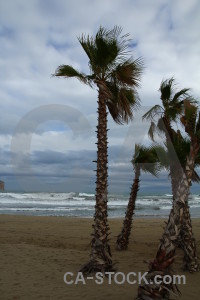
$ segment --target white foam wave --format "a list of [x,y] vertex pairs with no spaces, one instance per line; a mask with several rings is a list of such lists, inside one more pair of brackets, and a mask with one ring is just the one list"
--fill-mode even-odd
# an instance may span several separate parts
[[95,194],[81,193],[79,193],[80,198],[81,196],[85,197],[83,196],[90,197],[94,197],[95,195]]
[[[23,211],[30,211],[30,214],[34,212],[38,215],[41,210],[41,214],[56,215],[66,215],[74,216],[77,215],[81,216],[92,215],[89,211],[94,211],[95,199],[94,194],[84,193],[76,193],[72,192],[70,193],[0,193],[0,212],[3,213],[6,211],[12,213]],[[172,199],[171,194],[167,194],[163,195],[139,195],[136,201],[136,215],[154,215],[155,211],[159,211],[159,216],[167,216],[172,206]],[[129,196],[112,195],[108,195],[108,208],[110,216],[124,216],[125,211],[129,200]],[[191,209],[191,212],[195,212],[195,215],[200,215],[200,195],[191,195],[189,201],[189,205]]]

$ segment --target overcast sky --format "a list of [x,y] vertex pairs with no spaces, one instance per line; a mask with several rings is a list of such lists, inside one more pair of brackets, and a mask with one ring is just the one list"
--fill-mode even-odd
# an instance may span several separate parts
[[[142,102],[142,110],[136,113],[135,119],[131,124],[122,126],[115,124],[109,117],[109,184],[111,192],[128,193],[133,177],[132,168],[130,162],[134,149],[135,142],[148,143],[147,132],[149,124],[141,121],[142,113],[151,106],[159,103],[159,87],[162,80],[174,76],[177,83],[177,88],[190,87],[193,95],[199,99],[200,95],[200,1],[196,0],[100,0],[0,0],[0,163],[0,179],[5,181],[7,190],[44,191],[71,191],[94,192],[95,186],[95,164],[91,162],[96,159],[96,143],[95,129],[97,118],[96,112],[97,106],[97,91],[90,88],[73,79],[63,79],[51,77],[57,67],[62,64],[69,64],[88,74],[88,60],[77,39],[82,33],[94,35],[101,24],[110,30],[116,25],[123,26],[123,33],[129,33],[132,40],[131,47],[132,55],[136,58],[142,55],[146,68],[142,78],[141,87],[138,91]],[[141,187],[141,192],[170,192],[170,186],[166,175],[162,174],[157,180],[148,175],[142,176]],[[200,187],[196,186],[195,191]]]

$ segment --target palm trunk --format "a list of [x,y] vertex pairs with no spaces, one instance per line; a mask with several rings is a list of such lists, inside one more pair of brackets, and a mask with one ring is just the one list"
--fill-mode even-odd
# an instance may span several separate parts
[[[178,242],[179,247],[184,251],[183,266],[183,270],[191,272],[195,272],[200,270],[200,267],[198,262],[196,241],[193,234],[192,225],[189,208],[188,202],[188,198],[186,198],[183,214],[183,224],[180,233],[179,237]],[[175,153],[170,161],[170,168],[171,180],[173,199],[173,203],[174,201],[175,195],[180,182],[180,179],[184,171]],[[164,118],[164,122],[166,130],[166,136],[167,146],[173,153],[173,139],[171,127],[168,121]]]
[[151,279],[153,283],[147,284],[143,284],[139,286],[138,291],[137,300],[142,300],[147,299],[148,295],[148,300],[155,299],[169,299],[170,295],[170,292],[179,292],[175,284],[167,284],[163,283],[156,284],[154,280],[156,275],[159,273],[160,276],[171,275],[171,265],[175,258],[175,253],[177,246],[178,240],[183,224],[184,210],[190,190],[192,176],[195,160],[196,155],[199,150],[199,145],[195,142],[190,149],[190,153],[187,160],[186,167],[186,173],[187,174],[183,173],[183,177],[179,185],[176,193],[174,199],[173,208],[170,214],[169,220],[167,224],[163,235],[157,252],[156,257],[149,267],[148,277],[149,283]]
[[[185,205],[183,213],[183,222],[178,242],[178,246],[184,251],[183,264],[183,269],[186,271],[192,272],[196,272],[200,270],[200,266],[199,265],[197,255],[197,247],[192,228],[192,223],[189,209],[188,198],[185,203]],[[172,187],[173,195],[175,195],[178,186],[179,180],[180,177],[182,172],[178,166],[174,165],[174,166],[170,168],[171,176]]]
[[109,228],[107,218],[107,179],[108,175],[107,168],[108,170],[107,163],[107,119],[106,104],[104,95],[102,90],[99,87],[98,108],[98,115],[97,138],[98,139],[97,146],[97,155],[96,186],[96,201],[94,219],[93,229],[94,231],[92,235],[90,260],[87,264],[82,267],[81,272],[87,274],[95,272],[101,272],[103,273],[112,270],[112,262],[108,236],[109,234]]
[[192,272],[196,272],[200,271],[200,267],[197,255],[197,249],[196,242],[192,229],[192,225],[189,208],[188,201],[186,201],[186,205],[184,209],[184,213],[183,222],[180,234],[181,239],[180,240],[180,246],[183,250],[184,252],[183,265],[183,269],[192,273]]
[[135,204],[137,196],[137,194],[139,190],[139,183],[140,171],[140,167],[137,167],[135,171],[135,178],[132,186],[129,200],[126,212],[124,221],[123,222],[123,226],[120,234],[118,235],[116,245],[117,250],[126,250],[128,247],[132,224],[132,219],[134,212],[135,208]]

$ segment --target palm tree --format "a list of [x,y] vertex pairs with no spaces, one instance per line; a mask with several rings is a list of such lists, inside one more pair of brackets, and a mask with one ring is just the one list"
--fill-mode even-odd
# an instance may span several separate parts
[[[162,106],[158,105],[153,106],[143,117],[143,119],[151,120],[151,125],[149,129],[149,135],[154,141],[154,134],[156,130],[165,134],[166,146],[171,156],[169,161],[170,167],[170,171],[172,187],[172,191],[173,195],[175,194],[178,184],[177,178],[181,177],[176,175],[183,171],[181,167],[180,163],[174,150],[173,141],[174,135],[174,131],[172,125],[173,122],[176,123],[178,119],[182,114],[184,109],[184,101],[187,100],[192,101],[192,98],[189,94],[189,89],[185,88],[175,93],[175,82],[174,77],[161,82],[160,89]],[[158,117],[157,124],[153,121]]]
[[134,60],[129,56],[128,47],[129,44],[128,35],[121,35],[122,29],[116,25],[112,30],[107,30],[101,26],[94,37],[82,35],[78,39],[89,60],[90,76],[76,70],[72,66],[66,65],[62,65],[57,68],[54,76],[70,77],[74,77],[78,79],[82,82],[92,87],[97,87],[98,93],[98,102],[97,150],[96,190],[96,200],[91,248],[90,261],[80,269],[83,273],[102,272],[112,270],[113,266],[109,242],[109,228],[107,220],[107,179],[108,175],[107,168],[107,130],[107,107],[114,121],[120,124],[127,122],[133,117],[133,110],[139,103],[139,98],[136,89],[139,85],[141,75],[143,68],[143,62],[141,58]]
[[[172,209],[169,220],[164,231],[155,260],[149,265],[148,279],[152,280],[152,284],[143,284],[139,286],[137,299],[146,299],[148,295],[148,299],[169,299],[169,293],[178,291],[176,286],[173,283],[166,285],[163,281],[159,284],[155,284],[155,276],[159,273],[160,277],[171,273],[171,265],[175,258],[175,252],[177,247],[178,241],[184,218],[184,210],[190,191],[190,187],[193,176],[196,157],[199,155],[200,147],[200,114],[196,106],[188,101],[185,101],[184,106],[184,114],[181,118],[181,123],[185,126],[185,131],[189,136],[191,140],[190,151],[186,161],[185,174],[184,172],[175,195]],[[194,268],[198,270],[198,264],[196,260],[196,266],[194,263]]]
[[[166,141],[166,146],[168,150],[169,158],[169,165],[171,180],[173,198],[173,202],[179,184],[184,172],[183,166],[180,162],[178,155],[174,148],[176,136],[176,132],[173,130],[172,123],[174,122],[176,123],[179,117],[183,114],[184,108],[184,102],[195,103],[194,99],[189,94],[189,89],[183,89],[175,93],[175,83],[173,78],[171,78],[162,82],[160,87],[162,106],[156,105],[147,112],[142,118],[151,119],[151,125],[149,131],[150,136],[154,141],[154,134],[156,130],[164,132]],[[193,272],[198,270],[199,266],[195,271],[193,260],[197,261],[196,260],[196,256],[192,257],[193,256],[188,257],[188,253],[192,251],[189,250],[191,243],[196,250],[196,243],[192,231],[192,226],[188,204],[187,200],[184,209],[184,213],[185,219],[183,227],[183,230],[181,230],[180,243],[185,253],[184,264],[184,269],[186,269]],[[160,115],[156,125],[154,121],[155,117],[156,116]],[[197,250],[193,251],[194,255]],[[186,239],[184,242],[184,237]]]
[[[183,264],[183,270],[189,270],[190,272],[194,272],[199,270],[199,266],[197,257],[196,242],[193,233],[192,228],[192,224],[189,209],[188,202],[186,202],[186,206],[184,209],[184,213],[183,222],[178,242],[178,246],[183,249],[184,253]],[[173,129],[173,146],[175,151],[177,155],[182,168],[185,173],[187,158],[190,152],[190,145],[191,143],[189,137],[183,137],[179,130],[175,131]],[[193,168],[192,181],[198,183],[200,182],[200,178],[196,170]],[[199,167],[200,163],[200,152],[196,156],[194,168]],[[169,161],[171,154],[166,151],[166,156],[165,161]]]
[[[189,210],[188,199],[187,199],[185,208],[183,212],[184,214],[183,220],[183,224],[180,233],[180,246],[184,251],[184,270],[188,270],[191,272],[200,271],[200,265],[197,256],[196,241],[193,234],[192,228],[192,224]],[[200,136],[199,132],[200,130],[199,126],[200,120],[200,113],[197,123],[196,122],[198,110],[196,106],[191,105],[190,101],[185,101],[184,105],[185,115],[181,117],[181,121],[185,128],[186,133],[189,135],[192,144],[194,144],[194,148],[199,149],[199,140]],[[192,180],[188,179],[192,186],[192,181],[200,183],[200,178],[198,174],[194,168],[200,166],[200,152],[196,149],[193,154],[193,162],[194,166],[191,174],[191,179]],[[183,141],[184,146],[182,148],[182,155],[184,155],[184,147],[185,149],[185,153],[189,153],[189,142],[187,139]],[[182,165],[187,176],[187,161],[184,163],[184,159]],[[181,158],[179,157],[181,162],[182,162]]]
[[118,235],[116,245],[117,250],[126,250],[128,246],[132,223],[132,218],[134,214],[136,200],[139,189],[139,179],[142,171],[147,172],[157,177],[158,172],[160,169],[159,161],[156,148],[152,146],[150,147],[141,146],[136,144],[135,147],[135,152],[133,157],[132,162],[134,173],[134,178],[133,183],[131,189],[130,197],[126,211],[125,218],[123,222],[123,226],[120,234]]

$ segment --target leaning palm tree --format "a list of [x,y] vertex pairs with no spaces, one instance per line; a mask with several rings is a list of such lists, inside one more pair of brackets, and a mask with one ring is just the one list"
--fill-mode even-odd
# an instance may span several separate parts
[[107,30],[101,26],[94,37],[82,35],[78,39],[89,60],[90,75],[86,75],[76,70],[72,66],[66,65],[62,65],[57,68],[54,76],[70,77],[74,77],[91,87],[97,87],[98,93],[98,101],[97,150],[96,190],[96,200],[91,248],[90,261],[80,269],[84,273],[90,273],[99,271],[104,272],[112,269],[113,267],[109,242],[109,228],[107,220],[107,176],[108,178],[107,165],[107,107],[114,121],[120,124],[127,122],[133,117],[133,110],[139,103],[139,98],[136,89],[139,85],[140,80],[143,68],[143,62],[141,58],[134,60],[130,55],[128,49],[129,42],[128,35],[121,35],[122,29],[116,26],[111,30]]
[[[184,208],[184,212],[183,223],[181,228],[180,235],[178,241],[178,246],[183,249],[184,253],[183,264],[183,270],[189,270],[190,272],[194,272],[199,270],[199,265],[198,261],[197,256],[196,242],[193,234],[192,225],[188,203],[188,199]],[[175,131],[173,129],[173,146],[178,158],[182,168],[185,173],[187,158],[190,152],[190,145],[191,143],[189,137],[184,137],[179,130]],[[198,153],[196,157],[192,177],[192,182],[200,183],[200,178],[197,172],[196,168],[200,166],[200,153]],[[171,158],[171,152],[170,154],[167,150],[165,154],[166,156],[165,161],[169,161],[170,156]]]
[[[159,89],[161,94],[160,98],[163,105],[156,105],[151,108],[148,112],[144,114],[143,119],[151,120],[151,125],[149,129],[149,135],[153,141],[154,139],[154,135],[156,131],[164,133],[165,137],[165,143],[169,153],[171,155],[169,163],[170,163],[170,171],[172,187],[172,193],[175,194],[178,185],[178,181],[177,181],[180,176],[176,176],[181,174],[179,173],[183,171],[181,165],[174,150],[173,142],[174,136],[173,123],[177,123],[177,121],[182,114],[184,109],[184,101],[187,100],[192,102],[193,100],[189,93],[189,89],[185,88],[180,90],[175,93],[175,82],[174,78],[172,78],[162,81]],[[154,121],[157,120],[157,123]]]
[[[149,110],[143,117],[151,120],[151,125],[149,131],[150,136],[154,141],[154,134],[156,130],[165,134],[165,143],[168,150],[169,158],[169,165],[171,180],[173,198],[173,202],[178,187],[180,182],[179,182],[183,175],[184,171],[183,167],[179,159],[174,147],[176,137],[176,133],[173,129],[173,123],[176,123],[179,117],[183,114],[184,108],[184,102],[194,103],[195,102],[189,93],[189,89],[183,89],[175,93],[175,83],[173,78],[162,82],[160,87],[162,106],[156,105]],[[184,245],[183,249],[185,253],[185,257],[184,260],[188,262],[184,264],[184,268],[192,272],[196,271],[200,268],[197,266],[196,270],[194,269],[194,265],[193,260],[197,261],[196,260],[196,256],[192,257],[193,256],[188,257],[189,249],[192,243],[194,249],[193,253],[196,253],[196,242],[192,233],[192,225],[190,217],[190,213],[189,208],[187,202],[184,208],[184,213],[185,219],[183,227],[184,227],[180,234],[180,245],[183,246]],[[156,116],[158,117],[157,124],[154,121]],[[187,234],[185,234],[185,230],[187,230]],[[187,238],[184,242],[184,240],[187,236]]]
[[[152,282],[149,284],[143,284],[139,286],[138,291],[137,299],[169,299],[169,293],[178,291],[177,287],[173,283],[166,285],[161,278],[159,285],[154,280],[156,275],[160,275],[162,277],[167,274],[171,274],[171,265],[175,258],[175,252],[177,247],[178,241],[184,218],[184,208],[188,199],[188,196],[190,192],[190,187],[193,176],[196,157],[199,155],[200,147],[200,114],[197,107],[188,101],[185,101],[184,106],[184,114],[181,118],[181,123],[184,125],[185,131],[191,139],[190,150],[186,163],[185,171],[180,182],[174,198],[173,208],[170,214],[169,220],[166,226],[154,261],[150,264],[147,278]],[[196,260],[195,270],[198,268],[198,264]]]
[[[179,245],[184,251],[184,258],[183,260],[184,264],[183,266],[184,270],[188,270],[192,272],[200,271],[200,265],[198,260],[197,253],[196,240],[195,240],[192,228],[192,224],[189,210],[188,199],[187,200],[184,209],[183,223],[181,228]],[[189,101],[185,101],[184,105],[185,107],[185,115],[181,117],[181,123],[184,125],[186,133],[188,134],[191,139],[191,143],[195,145],[194,148],[199,149],[198,143],[199,143],[198,139],[200,138],[199,133],[200,130],[199,125],[200,121],[196,122],[197,114],[198,112],[197,107],[193,106]],[[194,149],[193,158],[193,170],[191,170],[191,181],[189,177],[189,180],[192,186],[192,181],[198,183],[200,182],[200,178],[195,168],[200,166],[200,151]],[[190,142],[186,139],[182,139],[183,146],[182,149],[182,158],[179,156],[180,161],[182,164],[184,171],[187,176],[187,162],[183,157],[187,153],[188,155],[191,150],[189,150],[189,146]],[[199,117],[200,120],[200,114]]]
[[139,183],[140,179],[141,171],[149,173],[156,177],[160,170],[160,166],[156,148],[157,147],[153,146],[147,147],[135,144],[135,152],[133,157],[132,162],[134,173],[134,178],[132,186],[129,200],[128,205],[126,211],[125,218],[123,222],[123,226],[120,234],[118,235],[116,245],[117,250],[126,250],[128,247],[132,224],[132,220],[134,213],[136,200],[139,189]]

